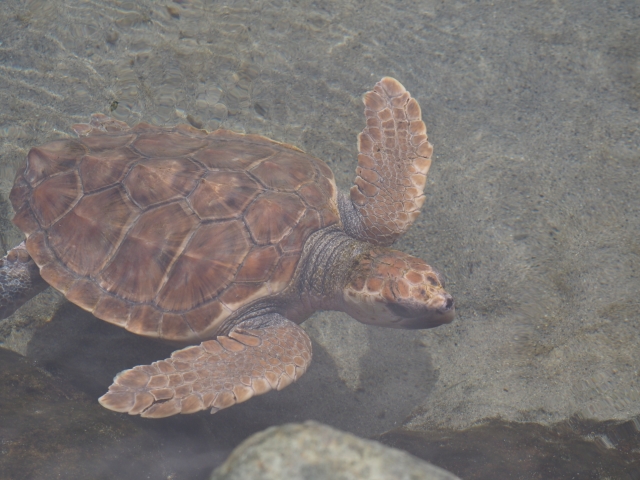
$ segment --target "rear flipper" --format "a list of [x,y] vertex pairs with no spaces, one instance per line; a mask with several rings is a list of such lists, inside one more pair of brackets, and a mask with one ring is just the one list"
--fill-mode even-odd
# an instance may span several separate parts
[[4,258],[0,259],[0,319],[6,318],[12,314],[21,306],[33,297],[45,289],[47,284],[40,275],[38,266],[34,262],[27,251],[24,242],[10,250]]
[[127,412],[132,415],[139,414],[143,417],[159,418],[181,413],[192,413],[209,408],[213,413],[274,389],[280,390],[297,380],[306,370],[311,360],[311,341],[302,328],[278,314],[270,314],[252,320],[234,328],[228,335],[174,352],[169,359],[156,362],[148,366],[138,366],[117,375],[108,392],[98,400],[104,407],[119,412]]

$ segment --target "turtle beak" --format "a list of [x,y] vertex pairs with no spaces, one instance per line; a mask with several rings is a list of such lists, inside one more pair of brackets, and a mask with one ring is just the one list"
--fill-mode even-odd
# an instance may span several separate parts
[[395,314],[397,318],[391,326],[396,328],[411,329],[423,329],[434,328],[444,324],[451,323],[455,317],[455,303],[453,297],[446,292],[442,292],[437,300],[432,302],[430,306],[426,306],[423,304],[410,302],[396,303],[392,303],[388,305],[389,310]]

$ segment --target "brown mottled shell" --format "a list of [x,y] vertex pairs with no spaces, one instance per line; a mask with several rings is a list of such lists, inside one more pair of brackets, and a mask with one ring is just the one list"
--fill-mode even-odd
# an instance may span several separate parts
[[279,294],[290,283],[306,239],[315,231],[339,222],[336,203],[337,190],[332,172],[325,163],[292,147],[255,135],[243,135],[224,130],[209,133],[186,126],[165,129],[142,123],[133,128],[99,115],[98,120],[108,119],[119,128],[92,130],[90,125],[74,127],[85,137],[55,141],[29,151],[26,168],[19,172],[10,198],[16,213],[13,221],[27,236],[26,248],[40,268],[42,277],[76,304],[104,320],[146,336],[187,341],[211,337],[226,318],[254,300]]

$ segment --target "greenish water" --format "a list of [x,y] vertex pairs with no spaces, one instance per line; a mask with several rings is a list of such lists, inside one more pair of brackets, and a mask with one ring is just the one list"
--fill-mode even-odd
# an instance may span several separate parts
[[[349,188],[355,166],[356,135],[364,126],[360,96],[385,74],[396,77],[419,100],[435,152],[422,216],[397,246],[444,271],[459,312],[455,322],[432,331],[402,332],[368,328],[339,313],[319,313],[304,325],[314,341],[314,364],[296,385],[211,416],[205,413],[150,422],[105,411],[95,402],[120,370],[166,357],[173,347],[146,341],[99,321],[49,292],[0,325],[1,345],[26,357],[4,360],[0,417],[13,420],[0,422],[0,472],[11,472],[7,478],[143,478],[202,478],[248,435],[273,424],[313,419],[369,437],[400,427],[419,436],[440,429],[458,431],[491,419],[552,427],[577,416],[590,422],[566,443],[596,438],[599,426],[620,423],[633,429],[640,412],[640,305],[637,294],[640,288],[640,6],[637,1],[290,1],[5,1],[0,4],[0,240],[5,251],[22,238],[10,221],[12,211],[7,199],[17,169],[30,147],[71,134],[71,124],[86,121],[92,112],[108,113],[132,125],[139,121],[168,125],[187,122],[206,129],[225,128],[264,135],[293,144],[329,163],[342,189]],[[615,461],[633,464],[639,446],[612,437],[603,442]],[[483,478],[542,478],[538,463],[522,463],[518,474],[498,465]],[[606,461],[595,478],[617,478]],[[463,463],[442,465],[462,477]],[[438,458],[404,447],[436,464]],[[478,461],[491,464],[491,456],[478,455]]]

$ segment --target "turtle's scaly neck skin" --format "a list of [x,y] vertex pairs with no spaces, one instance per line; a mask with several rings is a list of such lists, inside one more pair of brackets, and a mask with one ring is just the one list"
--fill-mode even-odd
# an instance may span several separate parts
[[349,197],[339,190],[337,197],[337,204],[344,230],[350,237],[360,240],[366,240],[367,237],[361,214],[356,209]]
[[283,315],[299,324],[317,310],[343,310],[342,299],[344,289],[352,274],[353,266],[359,256],[371,249],[371,245],[352,238],[336,227],[331,227],[314,233],[307,241],[290,290],[285,295],[286,300],[283,305]]

